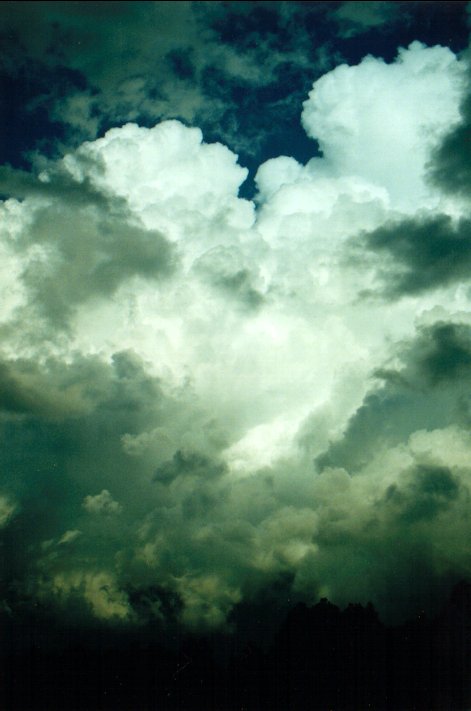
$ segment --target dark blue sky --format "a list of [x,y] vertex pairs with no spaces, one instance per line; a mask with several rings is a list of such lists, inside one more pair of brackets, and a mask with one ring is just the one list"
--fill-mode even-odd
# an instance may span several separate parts
[[[106,129],[132,120],[148,127],[165,118],[177,118],[190,125],[200,125],[207,141],[222,141],[239,155],[241,163],[251,169],[251,179],[259,163],[283,153],[304,162],[317,150],[300,126],[300,106],[317,77],[341,63],[356,64],[368,53],[392,62],[399,48],[417,39],[427,45],[443,44],[458,53],[466,49],[468,38],[466,2],[254,2],[178,3],[178,8],[163,2],[156,14],[152,2],[120,3],[41,2],[29,3],[3,2],[0,11],[1,74],[0,113],[1,121],[0,162],[26,168],[36,151],[55,156],[85,140],[101,135]],[[253,189],[250,178],[242,190],[249,195]]]

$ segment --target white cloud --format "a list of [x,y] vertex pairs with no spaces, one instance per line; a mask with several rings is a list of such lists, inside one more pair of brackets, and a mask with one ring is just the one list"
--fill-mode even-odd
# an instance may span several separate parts
[[108,490],[104,489],[101,493],[94,496],[90,495],[86,496],[83,502],[83,506],[89,513],[96,514],[112,514],[119,513],[123,507],[116,501],[113,498]]
[[88,178],[100,189],[113,196],[122,197],[147,228],[160,230],[172,240],[184,241],[183,254],[194,256],[216,243],[213,233],[217,227],[219,236],[224,231],[226,240],[231,241],[232,234],[252,227],[254,217],[251,203],[237,198],[238,188],[247,176],[247,170],[238,165],[237,156],[220,143],[206,144],[199,128],[187,128],[177,121],[165,121],[150,129],[131,124],[107,132],[103,138],[82,145],[75,154],[69,154],[64,160],[64,167],[76,179]]
[[334,175],[355,175],[387,189],[393,205],[401,209],[414,210],[429,193],[423,182],[425,164],[430,155],[430,150],[459,118],[459,102],[465,79],[465,68],[448,48],[437,47],[428,48],[415,41],[409,48],[400,50],[396,61],[390,65],[369,55],[356,67],[342,65],[316,81],[303,110],[302,120],[307,133],[318,140],[327,164]]

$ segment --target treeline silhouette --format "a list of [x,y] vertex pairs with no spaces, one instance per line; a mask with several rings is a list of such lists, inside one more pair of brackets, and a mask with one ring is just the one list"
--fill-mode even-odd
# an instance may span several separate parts
[[97,711],[159,711],[258,711],[360,710],[421,711],[447,710],[460,711],[471,708],[471,584],[463,582],[456,586],[439,614],[429,620],[424,614],[399,626],[384,626],[372,605],[351,604],[343,611],[325,599],[310,608],[300,603],[290,611],[269,647],[265,649],[252,643],[234,644],[227,658],[220,656],[210,638],[183,636],[173,649],[157,645],[149,639],[129,638],[113,644],[90,644],[70,639],[59,649],[41,650],[36,644],[1,657],[2,685],[1,708],[7,711]]

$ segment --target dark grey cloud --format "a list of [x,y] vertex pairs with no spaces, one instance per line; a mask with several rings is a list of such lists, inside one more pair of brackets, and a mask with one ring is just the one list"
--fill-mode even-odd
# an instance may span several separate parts
[[468,325],[449,323],[439,323],[426,331],[418,345],[416,355],[418,370],[422,372],[428,382],[433,386],[445,383],[462,382],[467,380],[471,374],[471,333]]
[[[245,607],[257,606],[267,590],[276,597],[280,579],[279,604],[285,607],[287,597],[312,600],[326,592],[338,602],[373,599],[383,614],[394,620],[422,604],[427,588],[441,590],[442,572],[435,559],[450,559],[446,577],[459,578],[463,561],[455,542],[468,534],[469,469],[462,450],[468,446],[464,429],[448,435],[449,427],[468,428],[470,419],[463,405],[463,384],[470,381],[471,329],[463,323],[443,323],[424,328],[400,352],[402,366],[376,373],[384,384],[373,389],[349,423],[343,436],[317,463],[317,472],[300,451],[281,459],[255,476],[233,480],[222,455],[231,438],[222,436],[210,412],[203,415],[189,388],[169,393],[166,383],[147,373],[147,365],[131,352],[116,353],[108,364],[98,357],[77,356],[68,360],[4,359],[0,371],[0,436],[10,444],[0,454],[1,492],[15,507],[9,519],[2,521],[3,548],[9,571],[2,596],[10,611],[20,612],[41,602],[69,621],[106,620],[111,626],[150,624],[172,627],[176,621],[192,628],[223,628],[226,620],[243,620]],[[449,436],[458,437],[456,451],[445,449]],[[404,460],[394,461],[395,452],[409,451]],[[419,444],[408,451],[410,437],[419,437]],[[418,569],[421,573],[421,585],[412,585]]]
[[217,247],[204,254],[194,265],[195,269],[205,281],[211,283],[220,294],[227,296],[248,309],[256,309],[264,303],[266,297],[263,292],[263,286],[257,269],[249,258],[245,257],[236,248],[222,247]]
[[[135,624],[151,619],[170,624],[177,614],[186,625],[223,625],[227,613],[238,599],[237,586],[252,544],[244,529],[225,508],[231,491],[221,480],[227,469],[218,456],[223,440],[215,447],[217,428],[197,415],[190,391],[168,396],[159,380],[149,375],[143,362],[131,352],[116,353],[109,364],[96,357],[77,356],[67,363],[51,358],[45,363],[25,359],[4,361],[0,371],[0,437],[10,445],[0,454],[1,503],[12,502],[11,520],[2,517],[2,548],[8,572],[3,580],[1,598],[14,615],[43,601],[62,618],[76,621],[98,619]],[[192,430],[205,429],[199,448],[192,448],[185,442]]]
[[174,273],[178,261],[175,246],[159,231],[146,229],[130,211],[124,199],[100,190],[87,174],[102,175],[103,170],[97,157],[92,163],[82,156],[79,165],[83,175],[73,177],[63,163],[45,164],[45,169],[38,174],[5,166],[0,167],[0,190],[5,199],[12,198],[21,202],[25,221],[9,242],[11,252],[22,260],[21,280],[26,290],[26,300],[19,309],[18,316],[25,326],[27,321],[39,317],[49,326],[66,328],[69,320],[78,307],[88,301],[113,295],[123,284],[134,278],[157,281],[167,278]]
[[380,504],[392,509],[399,520],[409,524],[422,520],[430,520],[436,517],[442,510],[446,510],[459,496],[460,485],[459,480],[447,467],[421,465],[406,474],[405,481],[402,485],[392,484],[386,491],[384,498]]
[[[73,179],[69,173],[58,165],[44,174],[40,177],[31,172],[13,168],[8,165],[1,165],[0,170],[0,193],[4,199],[12,198],[21,199],[36,196],[56,201],[65,199],[69,206],[73,204],[81,205],[94,204],[99,205],[110,210],[116,210],[125,203],[114,196],[112,200],[96,188],[88,176],[84,176],[83,180],[79,181]],[[100,170],[97,163],[94,170]]]
[[[366,259],[371,261],[379,279],[380,290],[391,299],[407,295],[414,295],[462,281],[466,282],[469,278],[471,263],[471,220],[465,217],[455,220],[448,215],[439,214],[428,216],[406,218],[400,221],[388,223],[363,236],[362,243],[373,255],[377,255],[377,261],[367,254]],[[352,241],[354,251],[358,249],[358,240]]]
[[[13,562],[7,584],[15,570],[22,581],[19,586],[25,591],[41,576],[36,564],[43,551],[49,554],[74,550],[79,557],[86,555],[87,545],[91,545],[89,554],[107,557],[109,548],[106,542],[113,539],[117,532],[109,522],[99,527],[103,538],[100,547],[81,536],[63,536],[67,531],[80,530],[83,522],[89,515],[82,507],[83,498],[107,488],[121,501],[129,499],[128,490],[137,491],[143,483],[134,460],[123,452],[120,437],[126,433],[134,433],[148,423],[161,420],[161,409],[164,399],[158,382],[146,375],[137,359],[130,353],[120,353],[108,365],[96,358],[77,357],[69,364],[53,359],[41,364],[34,360],[3,361],[1,371],[1,437],[11,445],[3,449],[0,463],[2,492],[18,503],[18,514],[5,534],[7,538],[3,548]],[[52,539],[64,543],[50,549]]]
[[137,277],[145,279],[163,279],[174,271],[176,260],[175,248],[157,230],[147,230],[139,225],[128,222],[125,213],[115,214],[90,206],[79,208],[66,205],[67,201],[39,208],[34,214],[32,222],[18,239],[16,249],[21,252],[33,248],[41,248],[45,256],[33,256],[24,267],[22,277],[31,299],[28,308],[37,309],[42,317],[58,326],[66,326],[67,320],[76,307],[93,298],[112,295],[126,280]]
[[394,357],[401,364],[376,371],[380,383],[374,385],[348,423],[344,432],[316,461],[317,476],[315,486],[322,504],[318,510],[319,521],[314,539],[318,547],[317,553],[307,556],[298,574],[298,585],[305,579],[312,584],[324,582],[332,598],[345,603],[355,594],[358,599],[373,598],[387,619],[398,619],[419,604],[436,606],[438,590],[462,577],[464,560],[459,551],[459,539],[469,534],[469,521],[466,513],[469,503],[469,400],[467,391],[470,380],[471,330],[469,324],[445,322],[418,329],[415,338],[395,349]]
[[469,404],[463,385],[471,380],[471,326],[461,323],[436,322],[433,326],[420,328],[415,339],[399,349],[400,367],[379,367],[374,373],[381,383],[369,392],[361,405],[351,418],[342,437],[331,445],[317,462],[320,467],[331,466],[345,467],[352,472],[358,471],[369,462],[378,446],[393,446],[405,441],[416,431],[424,429],[431,431],[454,423],[466,427],[469,416]]
[[[178,449],[173,458],[158,467],[159,479],[167,493],[156,483],[155,464],[163,455],[158,449],[145,458],[125,447],[124,440],[156,428],[164,428],[177,442],[190,430],[191,406],[183,407],[163,394],[160,382],[147,374],[143,363],[131,353],[116,353],[109,365],[95,357],[77,357],[68,364],[54,358],[43,364],[28,360],[3,362],[1,371],[0,436],[11,444],[0,456],[1,490],[16,506],[11,523],[2,530],[3,549],[9,570],[1,594],[12,611],[26,604],[25,597],[49,600],[62,616],[86,618],[92,609],[99,619],[147,618],[154,607],[153,619],[165,619],[171,600],[180,597],[175,582],[170,586],[171,574],[186,575],[203,565],[209,570],[208,551],[191,543],[194,519],[200,528],[212,506],[222,505],[214,487],[224,468],[213,460],[208,446],[205,454]],[[145,564],[144,556],[151,557],[153,530],[157,538],[166,530],[165,555],[159,572]],[[150,589],[160,590],[151,596]]]
[[188,477],[204,475],[208,479],[219,476],[225,471],[224,465],[220,463],[216,464],[204,455],[194,452],[186,452],[179,449],[170,461],[163,463],[157,470],[155,474],[155,480],[164,483],[170,483],[180,476]]
[[471,85],[468,81],[468,88],[460,109],[461,116],[458,124],[451,129],[433,153],[429,166],[429,177],[431,181],[445,192],[451,195],[469,196],[471,188]]

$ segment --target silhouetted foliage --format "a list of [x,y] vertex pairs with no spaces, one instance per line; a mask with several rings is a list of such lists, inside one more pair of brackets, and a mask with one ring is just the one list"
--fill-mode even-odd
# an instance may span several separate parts
[[[29,645],[25,643],[26,630],[5,629],[11,638],[23,634],[20,644],[4,650],[1,659],[2,709],[28,711],[48,710],[87,711],[149,710],[208,711],[303,711],[310,709],[341,711],[365,710],[390,711],[459,711],[471,707],[471,584],[463,582],[456,586],[440,613],[430,620],[423,614],[399,626],[387,627],[380,620],[372,605],[351,604],[343,611],[324,598],[312,608],[300,603],[291,610],[266,650],[252,643],[237,644],[237,635],[225,638],[189,636],[175,637],[171,645],[159,646],[147,631],[113,636],[109,633],[82,635],[69,631],[69,641],[63,634],[61,645],[41,646],[41,634]],[[229,653],[220,655],[221,643]]]

